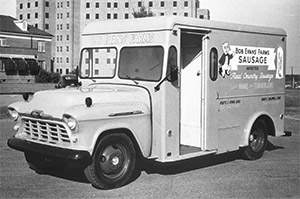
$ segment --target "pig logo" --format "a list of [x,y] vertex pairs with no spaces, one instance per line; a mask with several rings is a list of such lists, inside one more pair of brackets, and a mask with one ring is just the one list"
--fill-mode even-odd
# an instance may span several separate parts
[[219,69],[219,73],[224,79],[226,74],[228,77],[230,74],[231,68],[230,61],[233,57],[234,56],[233,51],[232,51],[228,42],[224,42],[222,45],[223,53],[220,59],[219,60],[220,67]]

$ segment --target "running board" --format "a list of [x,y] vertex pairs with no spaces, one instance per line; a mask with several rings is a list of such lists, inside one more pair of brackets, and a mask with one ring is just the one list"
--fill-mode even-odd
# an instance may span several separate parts
[[217,150],[211,150],[209,151],[200,151],[186,154],[180,155],[178,157],[167,159],[166,159],[162,162],[172,162],[184,160],[198,157],[203,156],[216,154],[217,152]]

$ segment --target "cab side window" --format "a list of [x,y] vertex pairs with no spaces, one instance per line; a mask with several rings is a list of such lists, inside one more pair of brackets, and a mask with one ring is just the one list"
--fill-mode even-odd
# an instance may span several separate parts
[[168,81],[170,81],[171,82],[173,86],[178,87],[178,70],[177,59],[178,55],[177,54],[177,50],[175,46],[171,46],[169,49],[168,58],[167,69]]

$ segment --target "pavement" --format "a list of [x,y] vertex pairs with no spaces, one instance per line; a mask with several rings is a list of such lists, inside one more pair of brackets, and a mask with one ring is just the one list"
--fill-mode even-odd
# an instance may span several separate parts
[[144,165],[142,172],[129,184],[121,188],[110,190],[100,190],[96,189],[89,184],[83,176],[81,171],[69,167],[63,170],[49,174],[40,175],[29,169],[24,157],[23,153],[9,148],[6,143],[8,138],[14,135],[14,122],[4,118],[0,123],[0,198],[206,198],[300,198],[300,159],[299,155],[300,149],[300,130],[298,120],[286,119],[286,130],[292,131],[292,137],[269,137],[269,141],[267,149],[263,157],[256,161],[246,161],[238,158],[237,153],[231,153],[208,158],[197,158],[190,160],[180,162],[175,164],[154,166],[150,165]]

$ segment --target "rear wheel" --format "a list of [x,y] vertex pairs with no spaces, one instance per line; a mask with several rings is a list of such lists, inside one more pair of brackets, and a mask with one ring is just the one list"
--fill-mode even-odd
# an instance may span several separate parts
[[84,172],[87,178],[92,184],[95,188],[104,189],[114,188],[122,186],[128,182],[132,175],[135,168],[136,160],[136,151],[133,143],[127,135],[123,133],[111,133],[102,138],[97,145],[94,152],[93,157],[93,161],[91,165],[86,168]]
[[247,159],[250,160],[254,160],[258,159],[262,157],[267,145],[267,139],[268,133],[266,124],[263,119],[259,119],[252,126],[248,141],[249,145],[245,148],[242,151],[242,156]]

